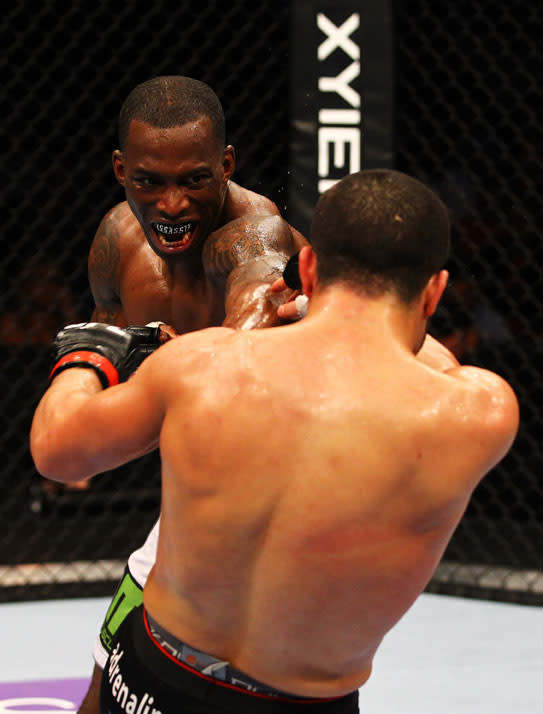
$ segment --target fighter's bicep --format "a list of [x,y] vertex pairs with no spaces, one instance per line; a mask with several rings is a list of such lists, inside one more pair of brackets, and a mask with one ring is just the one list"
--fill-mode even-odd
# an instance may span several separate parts
[[225,279],[235,269],[241,266],[253,264],[258,260],[273,256],[273,260],[279,255],[284,263],[296,249],[290,226],[279,216],[252,216],[232,221],[209,236],[204,249],[203,259],[207,274],[212,277]]
[[45,393],[34,414],[30,437],[31,451],[37,470],[46,477],[63,482],[68,482],[90,477],[119,466],[156,448],[160,426],[160,407],[150,399],[147,391],[126,383],[100,391],[96,391],[99,384],[96,373],[89,369],[67,369],[56,376],[50,389]]
[[282,276],[286,261],[285,256],[280,253],[271,252],[242,264],[235,266],[227,277],[227,292],[239,286],[263,284],[270,285],[278,278]]
[[94,463],[93,470],[98,472],[109,470],[147,454],[158,447],[161,425],[164,414],[163,403],[148,381],[138,379],[134,376],[127,382],[105,390],[90,404],[84,419],[87,425],[87,433],[84,447],[91,459],[94,453],[98,462]]

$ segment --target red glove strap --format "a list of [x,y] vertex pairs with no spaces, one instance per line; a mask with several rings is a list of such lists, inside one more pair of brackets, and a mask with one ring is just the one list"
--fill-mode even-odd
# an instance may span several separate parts
[[87,351],[76,351],[67,354],[58,361],[53,368],[49,376],[50,382],[58,372],[71,366],[86,366],[93,368],[97,371],[102,373],[107,381],[109,386],[113,386],[119,384],[119,375],[117,370],[113,364],[104,356],[95,352]]

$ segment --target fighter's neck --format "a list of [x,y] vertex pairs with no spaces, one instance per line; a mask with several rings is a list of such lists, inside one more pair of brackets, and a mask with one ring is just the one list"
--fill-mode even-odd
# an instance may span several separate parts
[[365,339],[374,342],[395,342],[413,352],[418,349],[422,331],[425,325],[417,310],[417,306],[409,307],[404,305],[393,295],[388,294],[375,298],[342,286],[332,286],[314,293],[310,300],[306,319],[320,325],[319,329],[326,329],[326,324],[330,323],[330,329],[346,330],[351,338],[358,334],[360,338],[361,350]]
[[269,201],[263,196],[243,187],[231,180],[229,180],[227,187],[223,205],[217,226],[220,227],[231,221],[253,214],[262,214],[269,213]]
[[238,186],[233,181],[229,180],[227,184],[221,211],[215,228],[218,228],[237,217],[236,213],[237,205],[236,197]]
[[192,255],[184,254],[161,261],[162,271],[167,282],[171,283],[179,281],[186,282],[201,281],[204,277],[205,273],[203,265],[201,253],[196,252]]

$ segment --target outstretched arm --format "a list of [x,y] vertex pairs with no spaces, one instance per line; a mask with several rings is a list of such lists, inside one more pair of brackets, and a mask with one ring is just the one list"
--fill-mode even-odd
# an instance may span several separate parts
[[136,376],[128,382],[104,391],[96,372],[86,368],[71,368],[58,374],[42,398],[34,414],[30,438],[31,451],[37,470],[43,475],[51,479],[67,483],[89,477],[117,467],[141,456],[157,448],[162,418],[161,404],[146,380]]
[[239,329],[247,329],[277,325],[281,322],[277,314],[278,307],[290,297],[292,291],[272,292],[270,287],[281,275],[288,258],[306,242],[304,238],[279,216],[261,216],[255,215],[234,220],[211,234],[206,243],[203,256],[206,273],[212,282],[225,286],[225,319],[222,325]]
[[157,446],[162,417],[162,403],[154,386],[153,371],[143,367],[144,377],[135,374],[149,356],[160,345],[158,328],[142,327],[122,329],[100,323],[82,323],[68,326],[58,333],[53,342],[53,362],[50,374],[50,385],[36,409],[31,430],[31,449],[38,471],[47,477],[67,482],[92,476],[102,471],[111,469],[149,452]]

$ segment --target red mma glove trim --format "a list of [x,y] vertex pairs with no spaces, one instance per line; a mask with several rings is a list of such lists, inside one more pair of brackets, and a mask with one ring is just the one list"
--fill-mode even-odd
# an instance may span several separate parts
[[97,373],[104,388],[119,384],[119,374],[117,370],[110,360],[98,353],[90,351],[85,351],[81,350],[68,353],[57,362],[51,371],[49,377],[49,383],[61,371],[71,367],[88,367],[94,369]]

